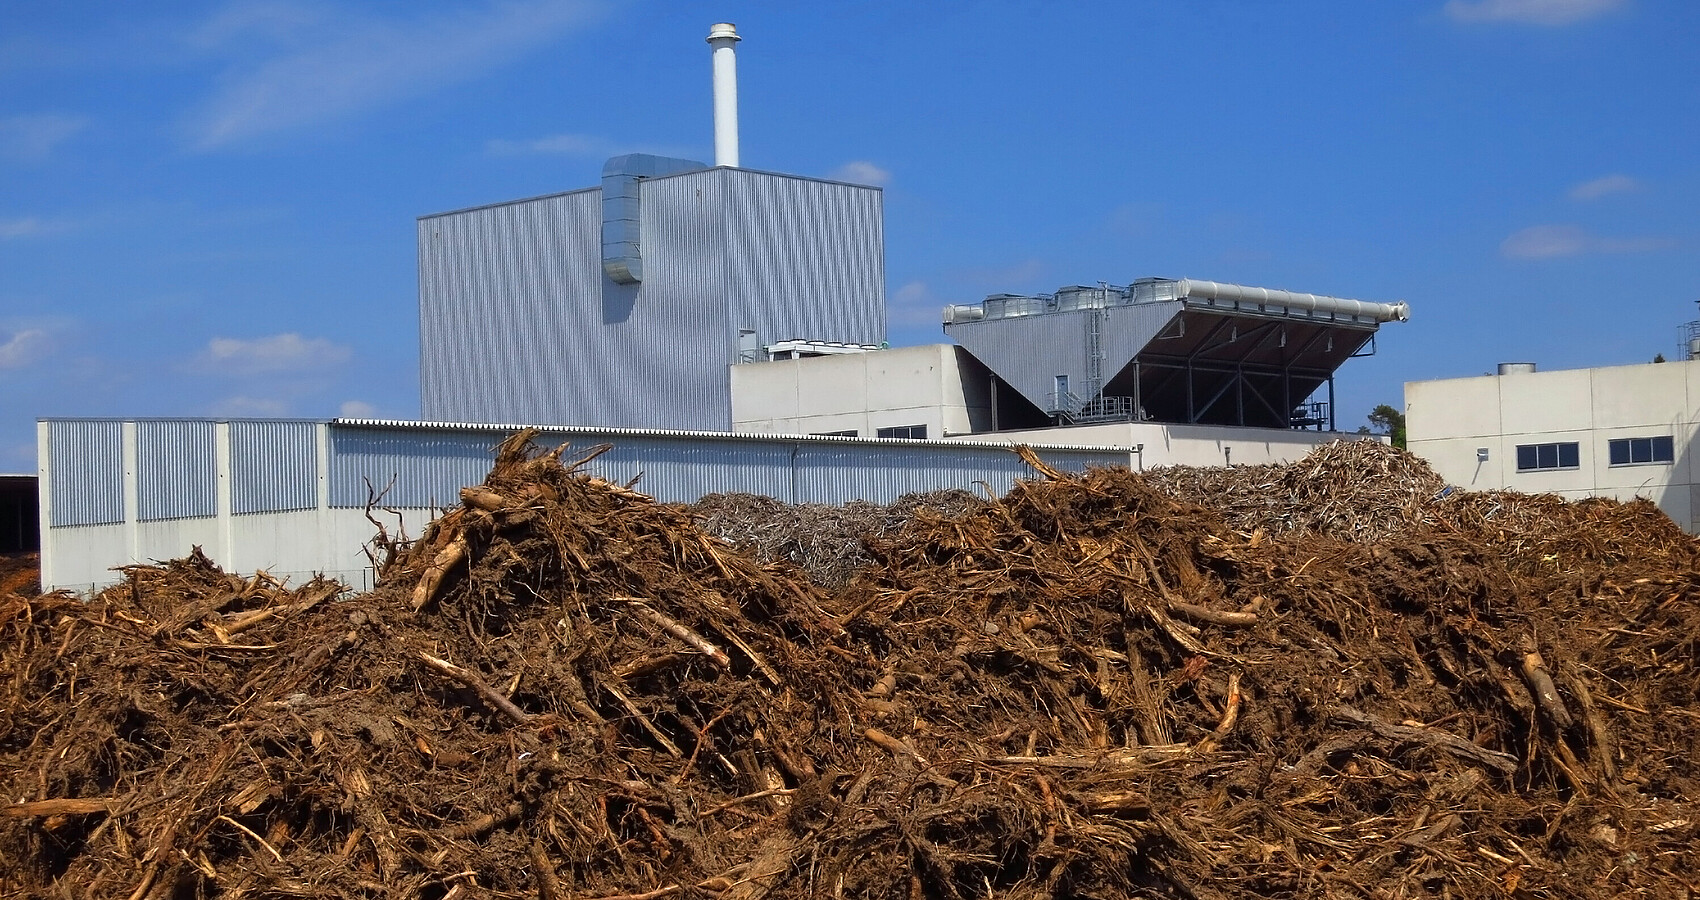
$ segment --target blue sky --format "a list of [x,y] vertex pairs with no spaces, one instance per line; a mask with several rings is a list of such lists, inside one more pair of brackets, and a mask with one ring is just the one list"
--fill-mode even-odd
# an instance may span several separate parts
[[576,0],[339,3],[310,0],[7,3],[0,25],[0,471],[34,471],[34,419],[44,416],[413,416],[417,415],[416,215],[595,185],[605,157],[633,150],[712,159],[709,24],[737,23],[743,165],[883,185],[892,343],[937,342],[943,303],[1147,276],[1191,277],[1413,305],[1412,322],[1384,327],[1377,356],[1348,363],[1337,378],[1341,426],[1354,429],[1377,402],[1401,403],[1403,381],[1485,373],[1500,361],[1535,361],[1545,369],[1643,362],[1676,352],[1678,324],[1700,317],[1700,7],[1692,0],[1215,0],[1097,3],[631,3]]

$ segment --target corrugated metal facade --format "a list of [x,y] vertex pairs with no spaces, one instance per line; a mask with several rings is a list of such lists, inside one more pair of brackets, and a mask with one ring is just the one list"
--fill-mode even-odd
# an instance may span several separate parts
[[378,428],[333,425],[330,431],[329,502],[332,507],[361,508],[376,497],[377,505],[400,508],[442,508],[459,503],[459,488],[481,483],[492,465],[493,450],[505,436],[500,432]]
[[54,527],[119,523],[124,520],[124,493],[123,426],[120,421],[52,421],[47,423],[51,480],[48,493],[51,502],[50,525]]
[[[1041,410],[1046,409],[1058,375],[1069,375],[1070,390],[1085,397],[1087,385],[1087,350],[1091,311],[1080,311],[1014,317],[949,325],[946,331],[968,351]],[[1179,301],[1114,307],[1102,311],[1106,318],[1102,325],[1100,338],[1105,364],[1101,375],[1107,382],[1144,347],[1183,309]]]
[[600,191],[595,189],[422,218],[418,222],[422,408],[427,418],[445,421],[530,421],[532,412],[582,407],[586,395],[608,387],[595,353],[585,353],[584,336],[599,332],[602,272],[600,260]]
[[144,521],[208,517],[217,513],[216,423],[208,420],[140,420],[136,426],[137,456],[137,520]]
[[309,509],[317,506],[317,483],[318,477],[316,424],[309,421],[232,421],[230,427],[231,504],[234,515]]
[[736,358],[739,329],[754,331],[763,343],[792,338],[878,344],[884,337],[882,198],[878,189],[739,169],[719,168],[649,179],[640,184],[644,276],[641,284],[619,285],[608,279],[601,267],[600,191],[596,189],[426,217],[419,221],[422,411],[428,420],[472,422],[539,422],[594,426],[718,430],[730,428],[729,364]]
[[[587,465],[585,471],[621,484],[637,478],[637,489],[667,502],[692,502],[709,493],[752,492],[791,502],[838,504],[858,499],[889,503],[905,493],[953,488],[971,489],[981,480],[1000,493],[1031,473],[1007,447],[940,442],[882,443],[787,437],[641,433],[576,429],[542,432],[536,440],[541,446],[571,445],[563,460],[607,442],[614,447]],[[450,426],[331,425],[331,506],[363,508],[372,493],[392,485],[379,504],[401,508],[445,507],[457,503],[459,488],[481,483],[491,467],[494,447],[507,435],[502,429],[458,429]],[[1127,449],[1040,449],[1040,456],[1062,470],[1083,471],[1088,465],[1127,465]]]

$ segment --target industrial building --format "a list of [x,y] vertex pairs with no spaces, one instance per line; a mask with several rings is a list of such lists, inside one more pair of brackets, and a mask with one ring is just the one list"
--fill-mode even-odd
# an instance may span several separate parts
[[1540,371],[1531,363],[1501,363],[1496,374],[1406,383],[1407,446],[1450,482],[1474,490],[1508,489],[1528,493],[1550,493],[1574,499],[1595,496],[1627,500],[1642,496],[1651,500],[1689,532],[1700,531],[1700,470],[1691,451],[1700,421],[1700,359],[1585,369]]
[[715,164],[635,153],[609,159],[597,186],[418,218],[421,423],[354,420],[46,419],[38,425],[43,584],[56,588],[111,582],[114,567],[181,556],[197,544],[227,568],[297,574],[322,571],[359,586],[370,568],[360,549],[374,533],[373,505],[411,534],[485,475],[502,436],[528,424],[545,428],[544,441],[615,445],[591,471],[675,502],[714,492],[750,491],[792,502],[890,501],[907,492],[985,485],[1001,492],[1024,470],[1008,444],[1031,443],[1055,467],[1283,462],[1333,438],[1333,374],[1347,359],[1372,351],[1379,325],[1408,318],[1407,306],[1194,280],[1150,278],[947,307],[943,329],[956,343],[887,349],[882,193],[877,187],[739,168],[731,25],[711,30],[715,79]]

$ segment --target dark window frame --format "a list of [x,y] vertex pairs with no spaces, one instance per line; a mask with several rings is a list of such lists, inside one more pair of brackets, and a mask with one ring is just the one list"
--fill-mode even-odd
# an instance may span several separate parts
[[927,440],[927,425],[922,424],[907,425],[886,427],[876,429],[876,437],[881,438],[923,440]]
[[1654,465],[1674,465],[1674,437],[1669,435],[1613,439],[1608,440],[1608,458],[1610,467]]
[[1546,442],[1535,444],[1517,445],[1515,449],[1516,471],[1521,472],[1578,470],[1580,465],[1579,442]]

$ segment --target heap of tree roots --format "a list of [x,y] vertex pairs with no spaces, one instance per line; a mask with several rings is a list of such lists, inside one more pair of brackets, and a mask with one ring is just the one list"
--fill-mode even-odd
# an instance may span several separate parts
[[1370,442],[1330,447],[1293,466],[1071,476],[1045,470],[996,501],[912,505],[857,543],[866,560],[831,590],[805,576],[796,541],[768,538],[770,562],[703,529],[713,510],[664,505],[533,448],[524,433],[502,445],[492,474],[410,544],[393,544],[377,590],[357,596],[326,580],[295,586],[223,573],[201,556],[125,571],[123,582],[88,601],[61,594],[0,597],[0,895],[36,897],[221,898],[792,898],[1691,897],[1700,887],[1696,544],[1650,505],[1449,492],[1412,456]]

